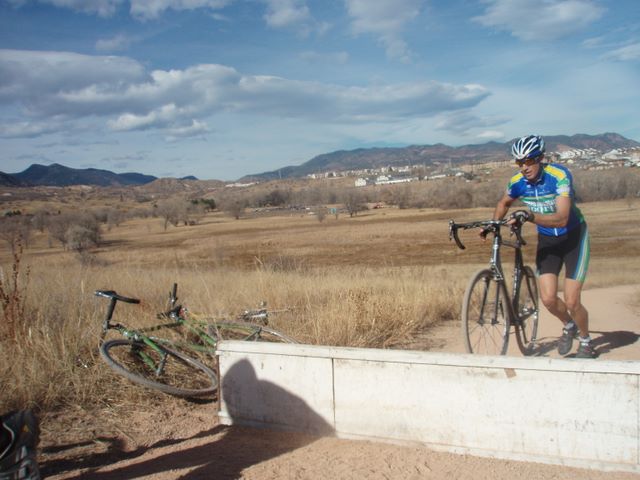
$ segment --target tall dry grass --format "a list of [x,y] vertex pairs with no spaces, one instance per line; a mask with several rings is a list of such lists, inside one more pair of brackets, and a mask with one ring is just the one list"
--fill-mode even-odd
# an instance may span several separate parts
[[156,322],[155,313],[166,309],[168,293],[173,282],[178,282],[180,301],[192,310],[222,317],[232,317],[262,301],[277,312],[271,316],[271,325],[305,343],[386,348],[400,345],[439,320],[456,317],[458,306],[449,300],[462,296],[463,281],[442,282],[444,278],[462,280],[463,276],[446,271],[440,267],[419,267],[404,269],[379,269],[357,268],[304,271],[281,271],[259,268],[250,271],[228,268],[204,271],[195,265],[170,269],[148,269],[113,267],[85,267],[72,263],[52,269],[42,262],[35,261],[31,264],[32,280],[22,323],[24,327],[14,341],[0,343],[0,375],[4,385],[0,409],[5,410],[26,405],[54,408],[70,404],[90,405],[114,397],[114,388],[123,388],[123,383],[104,366],[98,357],[97,350],[106,301],[92,295],[95,289],[111,288],[125,295],[143,299],[141,306],[118,303],[115,316],[117,320],[130,326],[142,326]]

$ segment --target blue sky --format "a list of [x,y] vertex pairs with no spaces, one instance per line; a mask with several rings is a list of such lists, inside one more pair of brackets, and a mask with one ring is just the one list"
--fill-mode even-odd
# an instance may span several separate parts
[[245,175],[302,163],[323,152],[364,147],[445,143],[453,146],[511,139],[531,132],[543,135],[616,132],[640,142],[640,0],[143,0],[0,0],[0,172],[17,173],[32,164],[60,163],[73,168],[103,168],[120,173],[133,171],[162,177],[194,175],[202,179],[235,180]]

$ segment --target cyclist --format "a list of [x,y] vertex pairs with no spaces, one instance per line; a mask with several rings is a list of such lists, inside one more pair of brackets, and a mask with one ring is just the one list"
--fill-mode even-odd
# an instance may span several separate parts
[[41,479],[36,459],[36,449],[39,438],[39,428],[37,419],[29,409],[21,411],[14,411],[0,417],[0,480],[37,480]]
[[[498,202],[492,218],[498,220],[504,218],[514,201],[519,198],[529,210],[517,210],[511,216],[511,222],[531,222],[537,225],[538,237],[536,264],[539,281],[541,299],[547,310],[563,323],[563,331],[558,343],[558,352],[562,355],[568,354],[573,346],[573,339],[579,336],[579,347],[576,354],[576,358],[595,358],[597,354],[593,347],[588,325],[588,313],[581,301],[581,292],[587,272],[590,253],[589,238],[586,221],[575,203],[575,195],[572,175],[566,166],[544,163],[545,147],[543,137],[536,135],[527,135],[516,140],[512,146],[512,154],[521,171],[510,179],[506,192]],[[564,300],[558,297],[558,279],[563,263],[565,267]],[[487,231],[481,231],[481,237],[486,237]]]

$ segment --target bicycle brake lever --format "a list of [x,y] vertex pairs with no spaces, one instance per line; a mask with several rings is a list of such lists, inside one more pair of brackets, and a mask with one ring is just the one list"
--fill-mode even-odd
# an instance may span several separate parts
[[521,231],[522,225],[513,224],[510,229],[511,235],[515,235],[518,243],[522,246],[528,245],[527,244],[527,243],[524,239],[521,234]]

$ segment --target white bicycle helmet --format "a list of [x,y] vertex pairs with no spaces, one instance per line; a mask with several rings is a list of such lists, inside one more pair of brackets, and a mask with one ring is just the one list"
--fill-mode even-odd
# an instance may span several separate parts
[[545,145],[544,140],[541,136],[535,135],[528,135],[521,138],[514,142],[512,149],[512,155],[516,161],[524,160],[537,157],[541,155],[545,152]]

